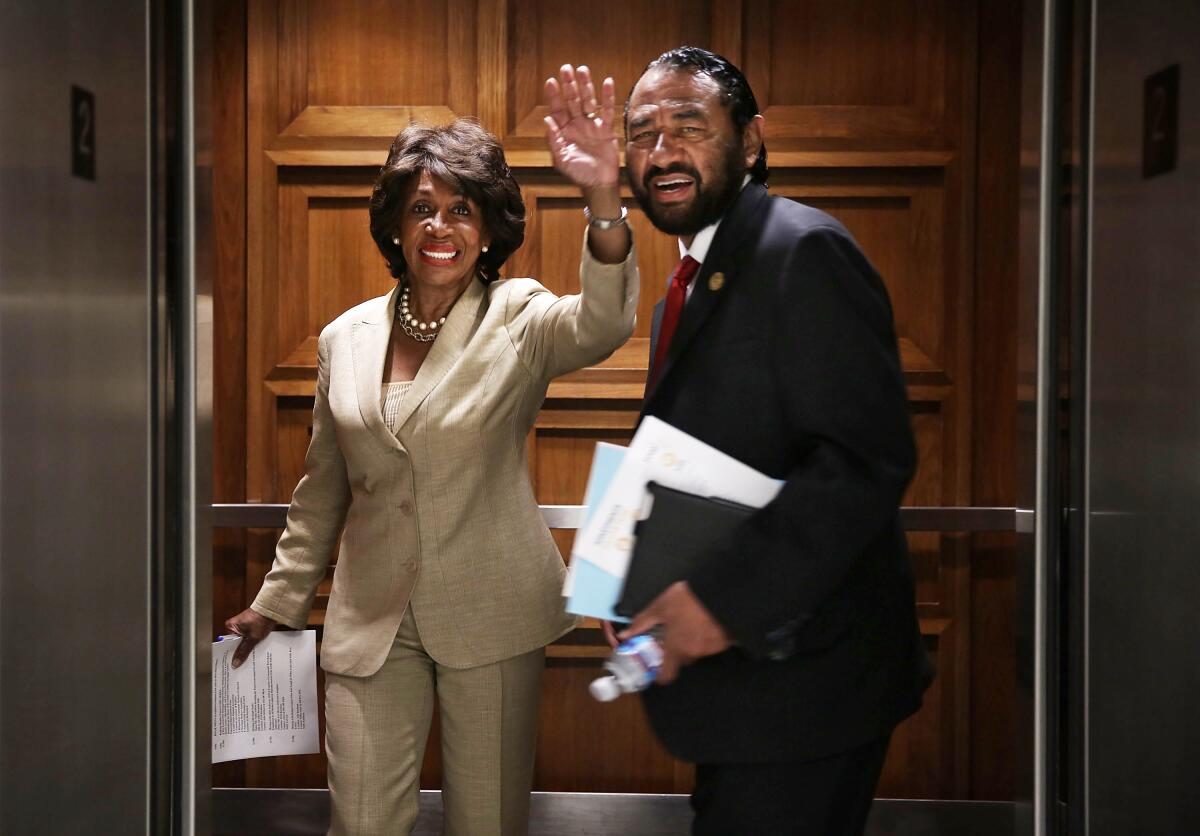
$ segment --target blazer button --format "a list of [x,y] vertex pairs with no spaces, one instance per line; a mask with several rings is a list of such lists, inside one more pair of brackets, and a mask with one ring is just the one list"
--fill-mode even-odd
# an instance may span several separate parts
[[406,515],[412,515],[413,511],[413,506],[412,502],[406,499],[401,502],[398,507],[401,512]]
[[411,573],[416,573],[418,568],[418,562],[415,560],[410,560],[407,564],[407,570]]

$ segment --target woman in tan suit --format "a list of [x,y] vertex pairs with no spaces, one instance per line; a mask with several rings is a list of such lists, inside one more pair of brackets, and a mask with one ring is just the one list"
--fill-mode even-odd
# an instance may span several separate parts
[[639,289],[635,257],[619,196],[612,82],[607,78],[598,103],[587,69],[566,67],[547,84],[548,136],[556,167],[582,189],[590,217],[581,258],[581,295],[556,297],[532,279],[499,279],[499,269],[524,238],[524,204],[496,139],[473,123],[461,120],[443,129],[412,125],[396,138],[370,198],[371,233],[399,283],[391,293],[353,307],[320,334],[312,440],[271,570],[250,608],[226,622],[228,630],[244,637],[235,664],[278,624],[304,628],[316,589],[341,534],[339,556],[324,627],[321,663],[326,673],[326,742],[335,834],[409,833],[417,814],[419,775],[435,697],[441,724],[446,834],[526,834],[544,646],[575,626],[561,605],[564,565],[540,514],[528,480],[524,442],[553,377],[600,361],[629,337]]

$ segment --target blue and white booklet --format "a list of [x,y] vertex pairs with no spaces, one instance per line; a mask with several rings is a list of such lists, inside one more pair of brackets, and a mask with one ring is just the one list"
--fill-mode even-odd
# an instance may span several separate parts
[[[567,599],[566,608],[568,612],[613,621],[626,621],[613,613],[612,608],[619,598],[624,578],[616,576],[576,556],[573,549],[563,593]],[[624,459],[627,448],[600,441],[596,446],[584,499],[585,511],[584,522],[576,535],[576,540],[587,524]]]
[[564,591],[569,613],[625,622],[611,611],[619,599],[634,543],[634,526],[650,513],[650,495],[645,486],[651,481],[702,497],[722,499],[757,508],[767,505],[777,494],[784,483],[763,474],[728,455],[652,416],[644,418],[628,448],[605,444],[597,445],[585,501],[588,507],[583,525],[577,533],[571,557],[571,565]]

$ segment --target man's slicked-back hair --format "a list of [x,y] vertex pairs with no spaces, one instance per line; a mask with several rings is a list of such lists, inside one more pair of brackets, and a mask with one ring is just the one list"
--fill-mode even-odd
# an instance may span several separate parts
[[[679,70],[706,75],[718,84],[722,91],[724,105],[728,108],[735,126],[740,133],[760,111],[755,96],[742,72],[731,62],[722,56],[702,48],[684,45],[667,51],[650,62],[639,75],[638,80],[648,72],[655,69]],[[769,175],[766,146],[763,142],[758,156],[748,172],[755,183],[766,184]],[[625,106],[625,120],[628,127],[629,101],[632,97],[632,89]]]

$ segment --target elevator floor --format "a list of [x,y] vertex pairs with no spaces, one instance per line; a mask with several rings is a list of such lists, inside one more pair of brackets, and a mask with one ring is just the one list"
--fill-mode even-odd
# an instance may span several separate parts
[[[563,793],[533,793],[529,836],[686,836],[690,831],[691,813],[686,796],[672,795]],[[216,789],[213,800],[213,836],[324,836],[329,822],[328,792],[324,790],[256,790]],[[865,836],[1011,836],[1013,829],[1013,805],[1001,802],[925,801],[880,799],[874,803]],[[421,791],[421,813],[412,836],[442,836],[442,815],[440,792]]]

